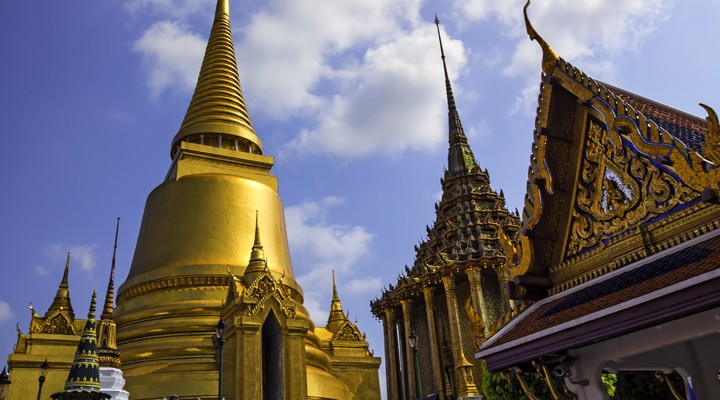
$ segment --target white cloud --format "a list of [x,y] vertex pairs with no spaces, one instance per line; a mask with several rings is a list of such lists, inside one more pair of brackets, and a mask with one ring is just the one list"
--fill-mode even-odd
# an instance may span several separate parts
[[[436,149],[442,144],[445,131],[443,93],[434,27],[419,17],[421,0],[391,1],[345,0],[340,2],[272,0],[251,16],[235,35],[239,66],[244,91],[252,108],[275,119],[293,116],[303,118],[297,135],[281,151],[281,155],[329,154],[345,158]],[[563,57],[593,75],[609,80],[615,72],[614,58],[633,50],[668,16],[672,0],[587,0],[582,2],[552,1],[534,2],[528,11],[535,27]],[[190,16],[211,13],[211,1],[131,0],[124,7],[132,15],[142,12],[167,19],[151,25],[133,46],[142,55],[148,68],[148,85],[155,99],[168,89],[188,91],[195,85],[206,39],[193,32],[186,23]],[[526,94],[536,90],[540,52],[539,47],[527,38],[522,15],[523,0],[456,0],[454,9],[461,24],[494,20],[511,44],[512,50],[493,54],[490,68],[499,68],[508,77],[530,77],[511,111],[532,114],[536,99]],[[466,53],[462,42],[443,36],[453,79],[466,64]]]
[[3,322],[9,320],[14,317],[14,314],[8,303],[4,301],[0,301],[0,322]]
[[[317,202],[307,201],[294,206],[287,207],[285,211],[288,235],[292,253],[304,256],[310,261],[310,266],[313,270],[332,265],[335,269],[347,271],[362,257],[368,254],[370,241],[375,237],[360,226],[352,226],[326,223],[326,210],[331,207],[343,204],[343,200],[337,197],[328,196]],[[331,276],[328,272],[327,277]]]
[[80,245],[70,246],[71,258],[71,263],[73,259],[80,264],[81,269],[88,271],[92,270],[96,267],[96,263],[94,253],[95,245],[90,246]]
[[352,294],[364,293],[368,292],[375,293],[379,292],[382,288],[382,279],[376,277],[372,278],[353,279],[344,287],[348,292]]
[[[355,270],[356,264],[369,255],[370,245],[375,236],[362,227],[327,223],[327,209],[344,205],[344,200],[333,196],[329,196],[317,201],[306,201],[297,205],[286,207],[285,214],[289,241],[295,264],[295,271],[298,281],[303,288],[305,295],[304,303],[315,323],[324,326],[327,317],[332,285],[331,271],[334,270],[340,286],[344,280],[358,274]],[[376,283],[380,287],[380,278],[366,277],[347,287],[349,295],[358,293],[363,285],[368,291],[371,285]],[[359,282],[366,279],[370,282]]]
[[357,55],[352,52],[357,47],[364,48],[371,44],[402,35],[401,23],[416,23],[420,2],[416,0],[399,1],[385,0],[370,1],[360,0],[335,1],[311,0],[301,2],[290,0],[271,1],[268,8],[255,14],[248,25],[242,29],[244,35],[236,35],[238,59],[241,71],[253,79],[245,81],[248,96],[260,104],[259,108],[276,118],[287,115],[316,110],[325,106],[318,95],[317,85],[323,81],[337,75],[343,67],[335,65],[337,60],[342,60],[342,65],[356,62]]
[[[58,264],[62,261],[63,268],[67,256],[67,252],[70,252],[70,266],[79,265],[80,268],[86,271],[92,271],[96,266],[96,261],[94,251],[97,245],[68,245],[64,243],[47,244],[43,251],[44,256],[49,261]],[[40,265],[35,271],[40,275],[45,275],[49,272]]]
[[[672,0],[587,0],[579,2],[557,1],[534,1],[527,11],[534,27],[560,56],[592,75],[607,80],[612,79],[615,73],[615,59],[636,49],[657,26],[667,19],[672,8]],[[455,0],[455,11],[468,23],[492,20],[498,22],[505,35],[516,43],[508,60],[503,63],[503,72],[506,76],[517,77],[531,76],[526,88],[518,98],[512,112],[534,110],[536,98],[526,95],[528,91],[537,91],[537,77],[542,53],[536,42],[531,42],[526,34],[522,12],[525,0]]]
[[496,18],[506,25],[510,25],[517,15],[518,11],[524,2],[519,0],[465,0],[455,2],[455,6],[456,10],[460,11],[460,16],[469,21],[483,21],[492,18]]
[[536,111],[538,100],[539,85],[538,81],[528,82],[528,84],[519,92],[521,93],[517,96],[513,105],[509,111],[509,115],[521,114],[524,115],[533,115]]
[[[274,0],[249,17],[249,22],[235,32],[236,50],[243,89],[252,108],[275,119],[291,116],[302,118],[296,137],[281,150],[282,155],[330,154],[341,157],[362,157],[367,155],[432,150],[441,146],[445,133],[445,109],[442,73],[435,30],[431,22],[419,19],[420,0],[382,1],[348,0],[339,2]],[[186,23],[193,8],[185,1],[180,2],[180,10],[174,10],[169,0],[133,0],[125,7],[131,14],[140,10],[150,10],[166,20],[155,22],[134,44],[134,49],[142,54],[148,69],[148,83],[152,96],[156,98],[169,89],[188,91],[194,86],[206,39],[195,34]],[[443,34],[452,79],[456,78],[467,61],[462,43]]]
[[200,37],[183,24],[178,22],[165,20],[154,23],[134,44],[133,49],[141,54],[148,69],[148,85],[153,98],[159,97],[165,89],[174,88],[189,90],[195,87],[206,44],[206,39]]
[[[339,90],[333,97],[329,105],[319,117],[316,127],[303,130],[285,149],[288,153],[297,154],[328,153],[344,157],[360,157],[375,153],[392,154],[408,150],[419,151],[435,149],[443,143],[446,135],[446,106],[441,63],[438,56],[437,34],[432,26],[427,24],[396,39],[371,48],[366,52],[361,63],[337,71],[334,82]],[[444,42],[447,58],[452,61],[452,76],[458,76],[457,69],[465,64],[465,56],[462,42],[446,38]]]
[[329,313],[329,306],[330,304],[327,300],[328,296],[316,291],[309,291],[305,290],[304,300],[303,304],[308,311],[309,314],[316,326],[324,326],[327,324],[327,320]]

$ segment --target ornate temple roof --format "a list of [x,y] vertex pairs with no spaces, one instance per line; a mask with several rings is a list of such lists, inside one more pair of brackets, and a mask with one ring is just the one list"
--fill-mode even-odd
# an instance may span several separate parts
[[705,120],[593,79],[557,56],[547,43],[534,31],[527,15],[528,2],[524,10],[529,37],[537,41],[543,50],[542,77],[523,216],[522,253],[530,255],[509,267],[511,298],[538,301],[484,344],[476,357],[485,359],[492,370],[502,369],[554,353],[600,341],[683,317],[719,305],[720,301],[716,288],[720,281],[716,260],[720,253],[720,208],[718,204],[720,173],[717,156],[719,129],[715,112],[703,104],[709,115]]
[[629,105],[655,123],[661,128],[690,148],[696,151],[700,154],[703,154],[703,145],[705,141],[705,135],[708,130],[708,124],[706,120],[702,118],[655,101],[606,83],[598,82],[603,85],[625,104]]
[[[536,303],[489,340],[477,356],[485,359],[491,369],[503,367],[569,348],[582,346],[699,312],[720,303],[720,292],[716,291],[720,283],[720,273],[716,260],[720,259],[720,231],[715,231],[638,261],[626,267]],[[501,351],[515,346],[514,356],[493,356]]]
[[448,108],[448,165],[441,180],[442,192],[441,200],[435,204],[436,218],[432,226],[426,226],[427,238],[415,246],[416,257],[411,267],[405,266],[404,274],[398,276],[397,285],[390,284],[380,299],[370,303],[374,314],[378,317],[382,312],[380,305],[386,301],[395,302],[401,297],[417,296],[421,285],[432,281],[439,282],[439,273],[446,270],[459,270],[471,265],[493,268],[504,264],[509,248],[515,246],[520,229],[519,214],[508,212],[503,192],[498,193],[491,189],[489,173],[478,165],[465,135],[449,79],[439,27],[439,21],[436,16],[436,23],[443,67]]
[[41,333],[71,335],[77,335],[82,326],[82,320],[76,320],[71,303],[70,297],[68,280],[70,259],[70,253],[68,252],[63,275],[53,300],[43,317],[37,313],[31,303],[30,307],[31,313],[31,319],[29,329],[30,333]]
[[330,335],[329,339],[333,340],[363,342],[367,349],[366,335],[360,331],[357,325],[357,321],[353,322],[349,319],[342,306],[337,290],[334,271],[332,272],[333,288],[333,292],[328,320],[326,328]]
[[[717,197],[717,183],[720,178],[717,137],[720,131],[715,112],[707,106],[702,106],[708,111],[707,124],[702,119],[595,80],[556,55],[550,46],[534,30],[525,12],[528,35],[540,44],[543,51],[543,70],[523,215],[523,254],[533,254],[510,269],[510,276],[534,279],[532,284],[520,284],[521,292],[529,288],[538,298],[552,286],[552,292],[566,289],[625,264],[613,261],[619,254],[644,251],[643,231],[656,221],[663,219],[682,225],[674,215],[691,206],[702,203],[704,208]],[[657,236],[652,241],[670,239]],[[616,246],[616,250],[608,251],[608,246]]]

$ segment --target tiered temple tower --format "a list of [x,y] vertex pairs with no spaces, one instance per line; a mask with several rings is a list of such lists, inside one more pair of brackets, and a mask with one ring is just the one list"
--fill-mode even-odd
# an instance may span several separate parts
[[129,397],[129,393],[123,389],[125,382],[122,372],[120,368],[121,364],[120,354],[118,350],[116,340],[117,332],[114,316],[114,278],[116,262],[117,245],[120,219],[118,217],[116,228],[114,246],[109,279],[106,294],[100,319],[97,324],[97,342],[99,362],[99,370],[101,386],[102,391],[111,395],[113,400],[127,400]]
[[[415,247],[416,256],[412,267],[405,266],[405,273],[399,276],[397,283],[383,290],[381,297],[371,302],[372,313],[383,322],[388,392],[389,398],[414,398],[439,392],[441,397],[468,398],[479,394],[480,368],[473,355],[479,345],[492,334],[494,325],[512,308],[501,287],[507,279],[503,266],[519,255],[515,251],[520,228],[518,214],[508,212],[502,190],[499,194],[491,189],[488,171],[480,168],[467,141],[455,102],[440,37],[439,22],[436,18],[446,85],[449,123],[448,165],[441,183],[443,191],[442,198],[436,206],[436,219],[432,227],[426,227],[427,238]],[[413,353],[407,338],[414,331],[420,342],[419,359],[420,370],[416,374]],[[420,378],[421,396],[417,394],[416,376]]]
[[[218,350],[213,333],[221,315],[227,328],[223,359],[223,394],[229,399],[286,398],[350,399],[354,395],[352,376],[339,373],[341,366],[333,364],[303,304],[303,291],[295,279],[291,263],[282,204],[278,194],[277,178],[269,173],[275,160],[263,154],[262,144],[252,126],[241,90],[230,26],[228,0],[218,0],[214,21],[195,91],[180,129],[173,139],[170,152],[172,163],[166,178],[148,197],[133,261],[127,278],[119,289],[116,313],[118,340],[128,390],[134,399],[160,398],[176,394],[183,398],[218,396]],[[354,353],[352,359],[356,366],[375,366],[358,373],[377,387],[379,361],[365,348],[364,352]],[[362,397],[379,399],[379,389]]]
[[[97,322],[95,319],[96,297],[96,292],[93,291],[91,302],[87,319],[78,344],[75,355],[64,386],[64,390],[51,394],[52,399],[59,400],[101,400],[110,399],[111,395],[101,392],[100,372],[99,370],[100,366],[98,354],[97,337]],[[41,398],[40,393],[37,398]]]

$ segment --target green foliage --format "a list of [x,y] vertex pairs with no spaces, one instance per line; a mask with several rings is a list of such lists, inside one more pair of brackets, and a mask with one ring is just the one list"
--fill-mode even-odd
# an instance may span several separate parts
[[519,384],[515,385],[503,379],[499,373],[491,372],[484,372],[482,379],[482,392],[488,400],[527,400],[522,391]]
[[[616,400],[673,400],[673,397],[666,383],[655,377],[655,373],[650,371],[638,371],[628,372],[622,371],[617,374],[603,373],[601,379],[611,399]],[[482,376],[482,391],[487,400],[527,400],[519,382],[513,377],[512,382],[507,381],[498,373],[483,371]],[[552,398],[550,391],[545,382],[537,373],[522,373],[523,377],[535,396],[542,399]],[[684,393],[684,383],[682,378],[677,372],[668,375],[678,393]],[[553,383],[559,391],[562,387],[562,379],[553,377]],[[717,377],[720,381],[720,373]]]
[[[517,379],[513,378],[511,383],[502,378],[500,374],[486,371],[482,377],[482,391],[485,397],[489,400],[527,400],[520,384]],[[521,373],[524,379],[535,396],[542,398],[551,398],[551,394],[549,389],[544,380],[537,373]]]
[[615,395],[615,390],[617,382],[617,376],[616,374],[608,373],[604,373],[602,374],[601,375],[601,379],[609,396],[614,397]]

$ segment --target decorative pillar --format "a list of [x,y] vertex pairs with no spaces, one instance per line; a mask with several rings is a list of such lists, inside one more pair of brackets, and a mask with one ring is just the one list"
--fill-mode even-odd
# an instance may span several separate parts
[[403,339],[406,335],[402,316],[398,312],[399,316],[395,325],[396,332],[395,339],[395,348],[397,352],[397,357],[395,361],[397,365],[398,381],[398,399],[408,399],[409,397],[407,386],[408,385],[407,374],[407,369],[405,365],[406,353],[406,348],[403,344],[407,341]]
[[457,389],[459,398],[466,398],[478,395],[478,390],[474,382],[471,371],[472,365],[467,359],[464,354],[462,346],[463,341],[456,293],[455,277],[451,274],[441,276],[445,289],[446,299],[451,337],[454,363],[456,371]]
[[402,308],[405,334],[402,340],[405,345],[405,350],[406,360],[405,360],[407,380],[408,384],[407,387],[410,399],[415,399],[419,396],[416,392],[415,377],[415,370],[413,359],[413,353],[409,341],[406,336],[412,332],[412,299],[403,299],[400,301]]
[[444,399],[444,393],[441,393],[443,388],[442,381],[442,370],[439,355],[439,350],[437,347],[438,342],[435,328],[436,326],[434,312],[433,287],[428,285],[423,287],[423,292],[426,308],[426,313],[428,324],[428,331],[429,343],[427,347],[430,350],[433,376],[434,392],[440,393],[440,397]]
[[307,322],[299,319],[288,319],[286,323],[287,325],[287,336],[283,339],[287,341],[285,348],[285,359],[289,362],[282,367],[287,370],[284,372],[287,378],[285,385],[285,398],[295,400],[303,400],[307,398],[307,373],[306,368],[307,364],[306,357],[305,340],[309,327]]
[[515,301],[509,298],[508,292],[505,287],[507,283],[509,283],[510,279],[508,275],[507,266],[503,265],[495,269],[498,279],[500,288],[500,292],[503,300],[504,312],[512,311],[515,307]]
[[483,324],[483,331],[485,339],[489,338],[491,333],[490,329],[492,322],[490,319],[490,312],[483,292],[482,277],[479,268],[475,267],[472,267],[465,270],[468,277],[471,291],[470,290],[473,308],[476,314],[481,316]]
[[[262,398],[262,357],[260,332],[261,324],[254,317],[252,321],[243,321],[243,317],[235,316],[236,329],[235,346],[234,363],[236,366],[235,377],[231,385],[235,387],[234,393],[236,393],[237,398],[245,399],[258,398]],[[228,395],[232,396],[232,392]]]
[[398,380],[397,373],[398,368],[396,361],[397,353],[395,343],[396,334],[395,327],[396,319],[395,310],[392,308],[386,308],[384,311],[384,316],[382,317],[383,325],[383,330],[385,341],[385,355],[387,390],[388,399],[399,399],[399,395],[397,385]]

